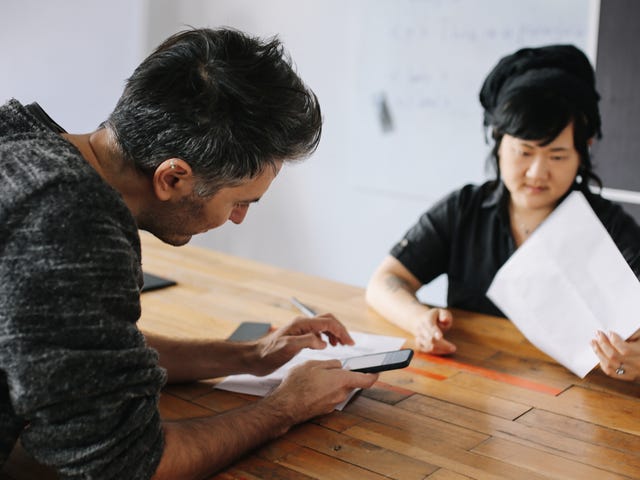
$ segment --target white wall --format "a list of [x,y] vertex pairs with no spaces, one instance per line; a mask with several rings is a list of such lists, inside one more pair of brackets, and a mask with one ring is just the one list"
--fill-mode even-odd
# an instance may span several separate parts
[[[42,1],[34,0],[3,0],[0,9],[0,48],[4,71],[0,78],[0,97],[4,100],[12,96],[26,102],[36,100],[69,131],[88,132],[107,116],[137,62],[165,37],[186,26],[231,26],[263,37],[278,34],[292,56],[302,77],[318,94],[324,114],[323,138],[317,152],[303,163],[285,168],[263,200],[252,208],[242,226],[230,224],[195,238],[193,243],[352,284],[364,286],[374,267],[419,215],[444,192],[458,187],[463,181],[481,181],[487,148],[482,142],[480,110],[475,99],[486,70],[499,56],[524,44],[580,39],[577,43],[595,58],[594,29],[598,0],[531,0],[527,2],[454,0],[214,0],[112,0],[107,3],[90,0]],[[448,105],[457,105],[468,125],[423,109],[416,118],[396,108],[398,124],[410,119],[413,129],[398,130],[386,138],[365,127],[372,122],[367,114],[368,88],[375,89],[381,77],[393,75],[407,63],[420,62],[422,74],[450,71],[470,61],[471,55],[482,59],[451,79],[465,94],[449,96]],[[376,55],[386,46],[393,24],[425,33],[425,24],[435,28],[445,22],[452,27],[407,57],[401,44],[384,57]],[[474,25],[485,23],[503,34],[506,43],[486,43],[484,49],[452,50],[449,42],[464,24],[466,35],[475,32]],[[443,304],[445,283],[438,282],[421,294],[429,301]],[[459,159],[454,152],[461,145],[473,145],[472,154]],[[390,150],[364,148],[378,141],[392,145]],[[550,22],[546,29],[533,30],[534,20]],[[421,122],[441,122],[437,129],[421,128]],[[387,93],[393,98],[395,85],[385,77]],[[442,99],[445,92],[437,91],[433,98]],[[514,15],[520,28],[513,31]],[[442,136],[452,139],[441,146]],[[424,178],[425,189],[417,179]]]
[[105,2],[86,0],[43,1],[38,0],[1,0],[0,5],[0,57],[2,61],[2,72],[0,76],[0,103],[14,97],[24,103],[38,102],[59,123],[70,132],[90,132],[107,117],[121,93],[125,80],[146,53],[146,3],[142,0],[112,0]]
[[[261,203],[253,207],[242,226],[230,224],[194,239],[194,243],[364,287],[374,268],[393,245],[424,210],[444,194],[464,183],[484,180],[484,162],[488,149],[483,140],[477,93],[486,72],[502,55],[525,45],[570,41],[589,51],[597,2],[586,0],[533,0],[528,2],[457,0],[397,0],[393,1],[343,0],[216,0],[181,2],[170,14],[175,28],[185,24],[204,26],[231,26],[262,36],[278,34],[296,62],[298,71],[319,97],[325,118],[322,142],[314,156],[302,164],[285,168]],[[406,126],[387,138],[364,126],[372,121],[365,103],[380,83],[388,94],[399,96],[405,88],[424,88],[445,107],[409,113],[407,108],[396,119]],[[445,302],[446,281],[442,278],[420,292],[423,299],[440,304]],[[437,77],[442,71],[448,74],[443,80],[413,87],[397,86],[398,76]],[[388,47],[396,28],[417,44],[399,43],[395,49]],[[165,21],[166,31],[156,30],[155,43],[174,29]]]

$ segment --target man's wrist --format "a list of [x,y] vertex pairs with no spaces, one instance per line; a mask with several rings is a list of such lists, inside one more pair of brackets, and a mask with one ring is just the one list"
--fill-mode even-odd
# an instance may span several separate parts
[[238,344],[238,350],[234,353],[239,360],[241,373],[251,374],[255,375],[257,373],[260,362],[260,348],[257,341],[252,341],[250,342],[243,342]]
[[276,391],[260,400],[260,407],[265,409],[265,413],[273,420],[273,433],[274,438],[285,434],[290,428],[306,419],[296,417],[296,405],[291,403],[287,399],[288,394],[277,388]]

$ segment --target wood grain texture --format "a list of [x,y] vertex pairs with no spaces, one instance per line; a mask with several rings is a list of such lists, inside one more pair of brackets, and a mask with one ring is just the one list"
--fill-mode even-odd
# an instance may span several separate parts
[[[416,354],[409,369],[383,372],[373,388],[359,393],[343,411],[322,416],[294,428],[282,437],[247,454],[225,470],[209,478],[221,480],[290,479],[425,479],[436,480],[499,479],[640,479],[640,385],[613,380],[596,370],[581,380],[529,343],[508,320],[455,310],[455,325],[449,336],[459,346],[456,355],[436,359]],[[288,300],[293,295],[319,312],[331,311],[353,330],[405,337],[410,348],[414,342],[404,331],[388,323],[366,306],[362,289],[195,247],[173,248],[143,234],[143,257],[145,270],[177,280],[178,286],[143,294],[143,314],[139,324],[143,330],[184,337],[227,337],[241,321],[268,321],[277,327],[300,315]],[[217,379],[202,382],[164,387],[159,404],[162,417],[169,420],[215,414],[254,402],[256,397],[214,389]],[[50,470],[35,463],[22,449],[15,450],[1,477],[14,480],[57,478]]]

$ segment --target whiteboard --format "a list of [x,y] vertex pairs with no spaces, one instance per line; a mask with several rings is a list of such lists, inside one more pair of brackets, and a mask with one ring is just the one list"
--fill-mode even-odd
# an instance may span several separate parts
[[593,26],[599,3],[587,0],[395,0],[359,3],[352,15],[357,29],[355,91],[350,122],[353,135],[349,159],[349,178],[356,187],[401,196],[435,199],[466,183],[478,183],[488,176],[485,166],[490,147],[485,142],[478,93],[485,76],[501,57],[525,46],[538,46],[554,43],[571,43],[585,51],[592,59],[596,56],[588,49],[597,33]]

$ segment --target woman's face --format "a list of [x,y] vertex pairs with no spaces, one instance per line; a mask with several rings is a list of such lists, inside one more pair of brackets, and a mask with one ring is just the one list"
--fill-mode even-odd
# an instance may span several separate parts
[[559,199],[568,191],[575,180],[580,162],[580,158],[574,144],[572,122],[550,143],[542,147],[537,141],[525,140],[505,134],[502,139],[498,151],[500,172],[504,183],[510,194],[511,204],[515,209],[534,210],[543,209],[552,210],[556,205]]

